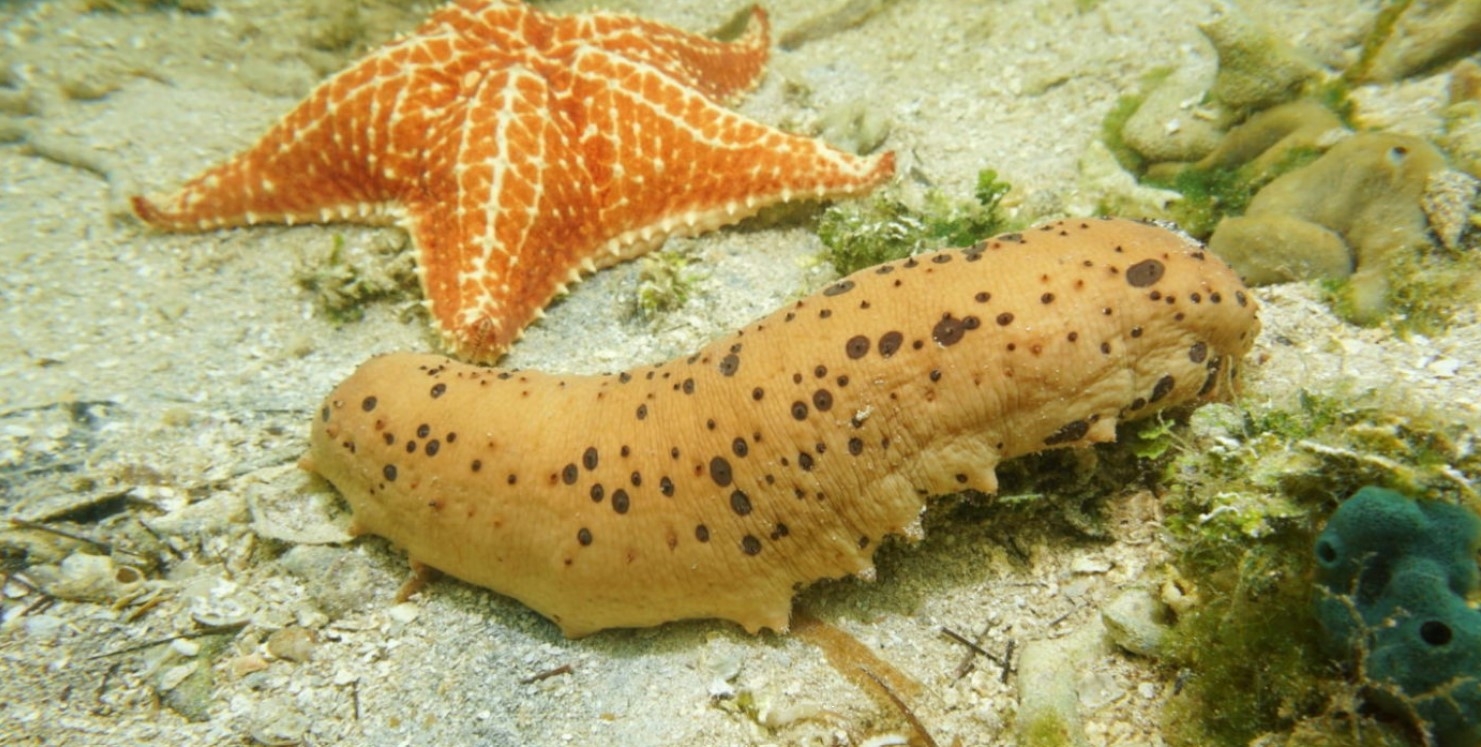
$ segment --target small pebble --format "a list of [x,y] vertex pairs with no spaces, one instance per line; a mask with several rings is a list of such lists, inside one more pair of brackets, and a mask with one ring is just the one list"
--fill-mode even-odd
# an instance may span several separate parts
[[276,631],[269,636],[266,646],[268,653],[275,657],[296,662],[304,662],[310,660],[317,642],[315,636],[312,631],[299,627],[293,626]]

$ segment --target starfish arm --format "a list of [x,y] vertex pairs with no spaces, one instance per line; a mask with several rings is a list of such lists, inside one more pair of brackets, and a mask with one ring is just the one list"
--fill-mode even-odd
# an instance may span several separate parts
[[550,301],[581,275],[583,261],[597,243],[590,235],[584,173],[566,169],[578,161],[571,152],[571,144],[554,115],[548,81],[520,65],[492,71],[473,87],[461,116],[432,131],[427,155],[425,188],[408,199],[405,226],[413,238],[427,303],[446,344],[462,358],[478,361],[497,360]]
[[670,76],[684,86],[699,91],[716,102],[729,103],[755,88],[760,81],[769,55],[769,23],[767,14],[760,6],[752,6],[745,33],[733,41],[723,42],[696,35],[650,20],[622,14],[596,13],[559,19],[567,43],[586,44],[638,63],[651,66]]
[[160,203],[138,195],[132,199],[136,214],[148,224],[169,230],[189,231],[265,223],[325,222],[335,220],[379,224],[391,222],[398,183],[416,171],[419,154],[415,149],[396,150],[395,142],[416,142],[403,136],[421,129],[459,94],[456,84],[439,82],[439,69],[453,53],[453,41],[445,34],[410,38],[395,43],[322,84],[246,150],[194,178]]
[[579,143],[600,209],[599,220],[611,237],[594,261],[600,267],[641,254],[667,235],[691,235],[739,221],[770,205],[794,199],[831,199],[862,194],[893,175],[893,153],[864,158],[848,154],[814,139],[791,135],[728,111],[650,67],[589,49],[579,51],[571,62],[570,99],[587,102],[584,111],[587,120]]

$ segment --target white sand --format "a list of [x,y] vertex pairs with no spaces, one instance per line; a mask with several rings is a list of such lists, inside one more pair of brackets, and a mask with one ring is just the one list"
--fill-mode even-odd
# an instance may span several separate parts
[[[48,94],[62,81],[114,90],[92,101],[45,94],[25,124],[39,148],[0,144],[0,502],[7,516],[42,517],[55,507],[128,497],[106,528],[168,558],[162,602],[151,610],[67,602],[19,616],[35,595],[5,601],[12,617],[0,629],[0,742],[34,744],[211,744],[244,742],[328,744],[647,745],[851,744],[906,728],[896,713],[851,684],[811,644],[790,636],[749,636],[728,623],[689,623],[565,642],[554,627],[511,599],[441,580],[407,605],[392,607],[405,564],[383,540],[311,545],[340,537],[311,511],[343,512],[333,493],[294,468],[317,400],[372,352],[430,347],[425,321],[390,304],[371,305],[364,319],[335,328],[295,282],[295,267],[327,252],[338,233],[352,249],[401,240],[396,230],[338,226],[252,229],[187,236],[154,234],[112,212],[131,183],[152,193],[168,189],[248,143],[346,56],[307,50],[305,10],[264,0],[218,0],[214,14],[83,14],[80,0],[0,5],[0,57],[11,65],[14,86]],[[902,177],[966,196],[979,169],[994,168],[1025,197],[1036,192],[1074,203],[1078,159],[1115,99],[1150,69],[1213,54],[1194,27],[1212,8],[1199,0],[1109,0],[1081,13],[1073,0],[892,2],[862,26],[775,56],[765,83],[740,109],[764,122],[811,122],[825,109],[857,99],[888,119]],[[1144,493],[1112,497],[1113,539],[1095,543],[1034,527],[1005,538],[1006,525],[935,523],[924,544],[890,546],[879,555],[879,581],[826,583],[802,593],[800,602],[924,685],[912,707],[940,745],[1011,744],[1016,692],[987,661],[958,679],[964,648],[939,634],[941,625],[984,637],[988,650],[1082,630],[1116,589],[1150,583],[1168,554],[1155,527],[1158,506]],[[627,318],[637,267],[614,268],[585,283],[526,336],[505,364],[576,371],[608,370],[679,353],[825,280],[829,269],[811,262],[820,245],[805,228],[785,227],[718,232],[691,241],[710,273],[689,305],[653,326]],[[1478,329],[1467,326],[1438,341],[1407,341],[1338,324],[1303,291],[1259,292],[1268,310],[1247,397],[1284,399],[1299,385],[1330,392],[1393,388],[1470,424],[1477,418]],[[1145,661],[1107,648],[1085,662],[1079,697],[1090,744],[1159,744],[1159,704],[1171,683]],[[1251,3],[1247,9],[1334,62],[1353,50],[1375,5],[1371,2]],[[251,621],[214,659],[183,645],[88,659],[184,631],[200,620]],[[609,4],[700,31],[722,23],[740,3],[631,0]],[[205,721],[191,723],[156,698],[193,667],[215,667]],[[262,641],[292,623],[310,628],[318,641],[308,662],[266,658]],[[806,20],[825,3],[783,0],[766,3],[779,32]],[[382,34],[416,24],[421,11],[379,10],[366,18]],[[565,665],[570,672],[525,685],[522,679]],[[592,5],[559,1],[547,7],[566,12]],[[115,180],[70,164],[88,160]],[[154,522],[155,541],[130,516]]]

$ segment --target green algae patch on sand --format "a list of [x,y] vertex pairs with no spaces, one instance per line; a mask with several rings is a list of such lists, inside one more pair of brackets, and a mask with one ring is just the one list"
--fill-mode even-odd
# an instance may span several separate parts
[[872,197],[833,205],[825,211],[819,223],[818,234],[825,247],[824,256],[842,276],[873,265],[945,247],[965,247],[1011,227],[1001,203],[1012,187],[998,178],[997,172],[988,169],[978,172],[973,201],[955,199],[936,190],[927,191],[916,206],[894,185],[875,192]]
[[1173,552],[1162,595],[1177,617],[1167,636],[1161,662],[1172,689],[1164,710],[1164,735],[1172,745],[1344,745],[1411,745],[1403,725],[1373,717],[1367,709],[1367,683],[1332,660],[1314,609],[1316,557],[1312,549],[1321,526],[1341,497],[1368,483],[1428,493],[1475,506],[1476,496],[1465,476],[1481,473],[1481,456],[1475,455],[1470,429],[1374,392],[1305,393],[1287,408],[1248,403],[1207,405],[1192,413],[1186,427],[1151,435],[1173,441],[1163,462],[1165,526]]

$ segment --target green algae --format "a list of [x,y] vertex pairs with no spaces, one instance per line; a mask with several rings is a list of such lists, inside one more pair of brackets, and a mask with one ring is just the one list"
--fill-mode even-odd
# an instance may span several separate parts
[[1267,168],[1252,162],[1230,167],[1188,167],[1169,179],[1147,179],[1148,184],[1182,193],[1183,200],[1169,207],[1173,219],[1192,236],[1206,239],[1225,216],[1243,214],[1260,189],[1282,175],[1305,166],[1320,157],[1321,153],[1314,148],[1296,147],[1286,150],[1279,160]]
[[294,278],[299,287],[310,293],[319,312],[336,325],[358,321],[364,317],[366,308],[375,303],[408,301],[415,298],[417,284],[414,253],[403,250],[405,238],[388,232],[389,240],[372,240],[369,248],[348,245],[344,233],[335,232],[327,246],[307,246],[301,251],[294,272]]
[[1012,187],[999,179],[995,171],[988,169],[978,173],[973,202],[957,200],[935,190],[927,191],[919,207],[911,205],[896,187],[881,189],[868,199],[837,204],[827,209],[820,220],[818,234],[825,247],[824,257],[842,274],[846,275],[866,267],[928,251],[949,247],[964,247],[1009,228],[1010,223],[1000,204]]
[[1142,426],[1154,441],[1169,445],[1155,460],[1166,488],[1164,525],[1173,551],[1167,582],[1176,589],[1178,620],[1169,633],[1163,664],[1174,687],[1164,713],[1165,738],[1174,745],[1318,745],[1410,745],[1400,726],[1370,716],[1365,705],[1369,685],[1331,660],[1313,610],[1314,539],[1338,499],[1369,483],[1476,505],[1470,477],[1481,473],[1474,433],[1466,426],[1398,400],[1391,392],[1339,390],[1321,393],[1303,391],[1287,405],[1209,404],[1193,412],[1184,426]]
[[665,249],[645,256],[639,260],[638,284],[634,300],[634,312],[640,319],[651,320],[681,307],[691,298],[695,285],[709,274],[696,266],[698,259],[693,253],[684,249]]

